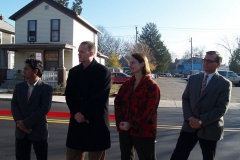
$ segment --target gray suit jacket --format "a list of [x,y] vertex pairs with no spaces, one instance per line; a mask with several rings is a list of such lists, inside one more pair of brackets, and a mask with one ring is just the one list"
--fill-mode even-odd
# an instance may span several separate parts
[[18,84],[15,87],[11,103],[11,109],[13,117],[15,122],[19,120],[23,120],[25,127],[32,130],[33,131],[29,134],[28,134],[21,130],[16,126],[15,133],[16,138],[22,139],[27,134],[28,138],[33,141],[34,141],[44,140],[48,138],[47,119],[46,116],[49,111],[51,107],[52,99],[53,88],[51,86],[40,80],[39,80],[34,88],[28,102],[27,100],[28,86],[26,81]]
[[182,96],[182,104],[184,120],[185,120],[182,127],[182,130],[187,132],[191,132],[191,133],[196,131],[196,129],[191,128],[189,124],[186,120],[187,120],[191,117],[195,117],[201,119],[202,123],[202,126],[198,132],[198,136],[203,139],[210,140],[219,140],[223,138],[223,128],[224,124],[223,115],[227,112],[229,101],[230,103],[231,92],[232,86],[231,82],[217,73],[216,72],[202,93],[202,95],[200,92],[202,84],[204,74],[199,74],[191,76],[189,80],[185,90]]

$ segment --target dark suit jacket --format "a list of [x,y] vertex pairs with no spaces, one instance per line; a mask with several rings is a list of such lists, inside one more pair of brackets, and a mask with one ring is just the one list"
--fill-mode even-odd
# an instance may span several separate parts
[[[111,84],[111,74],[106,67],[100,64],[93,60],[89,66],[84,70],[82,64],[76,66],[69,71],[69,75],[67,80],[67,84],[65,92],[66,97],[66,101],[70,111],[70,121],[68,131],[66,146],[70,148],[85,151],[101,151],[110,148],[109,116],[108,111],[108,103],[109,95]],[[79,123],[76,121],[74,117],[77,112],[81,112],[85,118],[89,121],[89,123],[85,122]]]
[[23,120],[25,127],[32,130],[33,131],[29,134],[28,134],[21,130],[16,126],[15,133],[16,138],[22,139],[27,134],[28,138],[33,141],[45,140],[48,137],[47,120],[46,116],[49,111],[51,107],[52,99],[53,88],[49,85],[40,80],[39,80],[37,84],[35,86],[29,99],[27,102],[28,86],[27,81],[17,84],[15,87],[11,103],[11,109],[13,117],[15,122],[19,120]]
[[[217,73],[215,73],[204,90],[201,95],[200,92],[204,74],[199,74],[191,76],[189,80],[185,90],[182,96],[182,105],[184,116],[184,120],[189,120],[187,119],[193,116],[202,120],[202,126],[198,132],[198,136],[203,139],[210,140],[219,140],[223,138],[223,132],[224,122],[223,115],[227,112],[229,101],[230,103],[231,92],[232,86],[231,82]],[[182,131],[191,132],[197,131],[190,127],[189,123],[185,121],[182,127]]]

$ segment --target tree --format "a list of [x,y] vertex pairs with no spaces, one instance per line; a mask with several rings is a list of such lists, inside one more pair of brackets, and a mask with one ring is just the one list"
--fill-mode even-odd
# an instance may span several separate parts
[[234,50],[231,57],[229,61],[229,68],[230,70],[235,72],[238,73],[240,72],[240,49],[235,49],[237,50]]
[[53,0],[67,8],[69,3],[69,0]]
[[111,67],[116,67],[120,68],[121,66],[118,60],[118,57],[116,53],[113,53],[110,57],[108,66],[109,65]]
[[[204,52],[205,48],[205,46],[201,46],[199,47],[193,47],[193,54],[192,52],[193,56],[194,57],[203,58],[205,54],[204,55],[205,50]],[[186,52],[185,50],[184,56],[183,54],[182,59],[187,59],[191,58],[191,52],[187,50]]]
[[82,0],[75,0],[75,2],[73,2],[72,7],[71,9],[79,15],[81,14],[82,10],[81,3],[82,5]]
[[238,47],[240,43],[240,39],[238,35],[234,40],[233,38],[232,42],[229,42],[229,40],[227,36],[226,36],[220,40],[223,42],[218,43],[216,44],[228,51],[231,56],[233,56],[233,53],[232,52]]
[[132,51],[131,49],[130,54],[136,53],[140,53],[146,55],[146,56],[148,59],[150,67],[151,72],[152,71],[156,69],[156,60],[154,56],[151,51],[151,50],[148,45],[139,43],[138,43],[134,45]]
[[163,42],[163,41],[160,40],[161,36],[161,35],[158,30],[156,24],[152,23],[147,23],[145,27],[142,28],[142,32],[139,37],[139,42],[145,44],[149,46],[156,60],[156,70],[155,68],[154,72],[166,72],[168,67],[168,64],[171,60],[171,56]]
[[[81,14],[82,10],[81,3],[82,5],[82,0],[74,0],[76,1],[72,3],[72,5],[71,10],[72,10],[78,14],[79,16]],[[68,8],[69,0],[53,0],[56,2],[62,5],[67,8]]]
[[124,49],[122,49],[124,45],[125,44],[123,40],[119,38],[117,39],[112,37],[110,33],[102,26],[97,26],[98,30],[102,32],[101,33],[98,38],[98,50],[105,55],[110,57],[113,53],[115,53],[120,57],[125,55]]

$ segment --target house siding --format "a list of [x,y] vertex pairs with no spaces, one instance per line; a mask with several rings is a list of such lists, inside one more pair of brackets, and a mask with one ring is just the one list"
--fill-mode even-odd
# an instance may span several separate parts
[[6,33],[2,32],[2,44],[11,44],[11,34]]
[[71,51],[66,51],[65,49],[64,56],[64,67],[65,67],[67,71],[71,69],[72,67],[72,55]]
[[[78,48],[81,42],[86,41],[90,41],[96,44],[95,47],[96,45],[96,50],[97,52],[97,47],[98,43],[97,42],[96,33],[93,32],[86,27],[75,20],[74,19],[73,25],[74,23],[73,28],[73,36],[74,34],[73,41],[73,46],[77,46],[73,51],[72,57],[73,65],[74,66],[78,65],[79,64],[78,55]],[[96,57],[96,52],[95,55]]]
[[15,62],[16,62],[14,66],[14,70],[23,70],[25,64],[24,63],[26,59],[26,55],[25,52],[16,52],[15,55]]
[[[16,42],[17,44],[22,43],[28,43],[28,20],[36,20],[37,22],[37,30],[36,43],[63,43],[72,44],[73,42],[73,19],[58,10],[44,2],[34,8],[29,12],[20,18],[16,21]],[[60,41],[58,42],[52,42],[50,41],[51,31],[51,19],[60,19]],[[48,6],[48,10],[45,10],[45,6]]]
[[31,54],[41,53],[42,57],[41,56],[41,61],[43,61],[43,66],[44,64],[43,58],[44,54],[43,55],[44,51],[42,50],[22,50],[20,51],[15,53],[15,61],[16,63],[14,65],[14,70],[23,70],[23,69],[25,65],[25,61],[28,57],[30,53]]

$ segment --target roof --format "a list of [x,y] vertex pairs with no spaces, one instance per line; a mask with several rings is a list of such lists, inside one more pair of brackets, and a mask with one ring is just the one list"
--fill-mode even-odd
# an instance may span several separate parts
[[10,24],[3,20],[0,20],[0,31],[10,33],[10,34],[15,33],[15,28]]
[[73,46],[68,44],[64,44],[48,43],[24,43],[22,44],[2,44],[0,45],[0,49],[4,49],[12,51],[16,51],[20,49],[70,49],[70,50],[76,47]]
[[65,14],[74,19],[85,26],[89,29],[95,32],[100,33],[102,33],[101,32],[90,24],[76,13],[73,11],[52,0],[33,0],[25,6],[19,10],[11,16],[8,18],[15,21],[17,20],[32,10],[39,5],[44,2],[50,5],[61,12]]
[[98,51],[97,54],[98,57],[108,59],[109,57],[105,55]]

